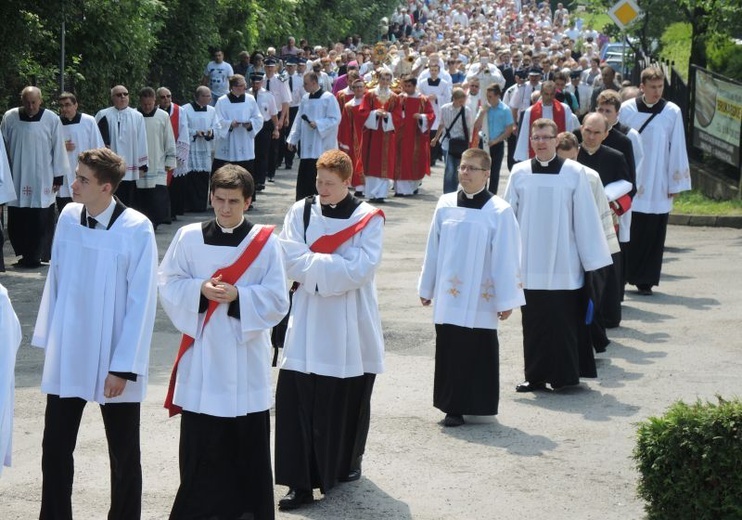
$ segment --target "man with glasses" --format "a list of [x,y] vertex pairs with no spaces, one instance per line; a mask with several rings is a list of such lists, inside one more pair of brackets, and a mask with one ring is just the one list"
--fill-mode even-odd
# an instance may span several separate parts
[[168,113],[176,145],[176,166],[173,171],[172,178],[168,180],[168,188],[171,205],[171,216],[174,221],[177,215],[183,215],[185,211],[186,192],[185,188],[190,142],[187,118],[181,106],[173,103],[171,91],[165,87],[159,87],[156,92],[159,108]]
[[[418,292],[423,307],[435,302],[433,316],[436,332],[436,348],[434,386],[434,406],[445,413],[444,426],[455,427],[464,424],[464,415],[494,415],[498,413],[499,391],[499,346],[497,334],[498,321],[507,319],[515,308],[525,303],[520,276],[521,247],[517,221],[510,206],[486,189],[490,168],[490,157],[484,150],[468,149],[462,154],[458,172],[461,190],[445,194],[439,199],[430,229],[423,267],[418,286]],[[471,260],[462,263],[462,257]]]
[[558,157],[556,153],[557,124],[553,121],[544,118],[535,120],[529,135],[536,157],[516,165],[511,173],[504,197],[511,205],[519,222],[523,246],[522,273],[526,304],[521,310],[522,315],[525,373],[525,381],[516,387],[516,392],[528,392],[546,389],[549,383],[554,391],[566,386],[579,384],[580,377],[597,377],[594,355],[588,340],[585,324],[590,314],[584,289],[585,273],[611,265],[611,255],[587,177],[582,166],[574,161]]
[[135,205],[136,181],[147,172],[148,158],[145,123],[142,114],[129,106],[129,91],[124,85],[116,85],[111,90],[111,98],[113,106],[99,111],[95,117],[105,145],[124,159],[126,166],[125,176],[118,185],[116,196],[126,207]]

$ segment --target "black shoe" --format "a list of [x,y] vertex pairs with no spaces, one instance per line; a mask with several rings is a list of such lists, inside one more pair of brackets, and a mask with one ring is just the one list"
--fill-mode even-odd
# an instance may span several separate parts
[[301,490],[290,488],[287,494],[277,503],[280,510],[293,510],[299,508],[305,504],[313,503],[313,494],[311,490]]
[[445,417],[443,422],[444,426],[449,427],[457,427],[466,424],[462,415],[452,414],[448,413]]
[[268,182],[273,183],[275,182],[273,177],[269,177],[267,180]]
[[293,165],[291,164],[286,164],[285,167],[286,170],[288,170],[292,169]]
[[41,261],[37,259],[28,259],[23,257],[17,261],[14,265],[19,268],[33,269],[41,266]]
[[363,192],[361,191],[355,191],[354,194],[355,197],[361,199],[365,198],[365,196]]
[[653,295],[652,286],[649,284],[640,284],[642,285],[637,285],[638,294],[642,295],[649,296]]
[[347,475],[341,478],[338,478],[338,481],[343,483],[347,482],[351,482],[359,480],[361,478],[362,472],[361,468],[357,468],[350,471]]
[[377,203],[382,204],[380,203],[385,203],[385,199],[383,198],[370,198],[369,201],[371,203]]
[[519,384],[515,388],[516,392],[521,393],[532,392],[540,390],[545,390],[547,385],[543,382],[533,382],[525,381]]
[[255,190],[258,191],[263,191],[265,188],[265,184],[258,184],[255,186]]

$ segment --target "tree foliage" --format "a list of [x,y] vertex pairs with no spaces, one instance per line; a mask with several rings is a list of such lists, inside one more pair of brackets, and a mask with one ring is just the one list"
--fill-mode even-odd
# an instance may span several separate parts
[[251,51],[284,45],[288,36],[307,39],[311,45],[327,45],[357,33],[367,42],[374,37],[378,19],[391,13],[399,0],[381,0],[369,3],[358,0],[268,0],[44,0],[3,0],[0,4],[0,40],[4,56],[0,63],[0,111],[18,105],[18,94],[25,85],[33,84],[41,88],[48,106],[54,106],[60,78],[61,26],[65,22],[65,88],[77,93],[83,111],[92,112],[109,104],[109,88],[116,84],[125,84],[134,94],[143,86],[169,86],[177,102],[188,102],[200,81],[205,64],[209,61],[212,47],[222,47],[227,61],[234,62],[241,50]]

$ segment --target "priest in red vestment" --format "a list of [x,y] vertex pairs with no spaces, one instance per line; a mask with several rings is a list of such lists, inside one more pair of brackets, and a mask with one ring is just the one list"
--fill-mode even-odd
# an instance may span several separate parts
[[430,129],[435,118],[435,114],[432,105],[426,96],[420,94],[417,90],[417,78],[409,77],[402,81],[403,92],[400,96],[401,111],[403,116],[400,128],[397,129],[397,157],[395,175],[395,196],[405,197],[414,195],[425,175],[430,175]]
[[387,197],[390,185],[390,181],[394,179],[396,164],[396,130],[400,127],[402,120],[402,107],[399,97],[391,91],[392,73],[387,69],[380,69],[378,73],[379,81],[377,87],[368,93],[365,99],[369,110],[369,115],[366,121],[363,139],[363,157],[365,180],[365,193],[371,202],[382,202]]
[[339,148],[350,156],[353,166],[353,172],[351,180],[351,185],[355,190],[356,197],[362,197],[364,189],[364,170],[362,149],[363,145],[364,124],[368,118],[370,106],[365,100],[366,88],[363,79],[357,77],[350,86],[354,96],[341,107],[341,120],[338,133]]

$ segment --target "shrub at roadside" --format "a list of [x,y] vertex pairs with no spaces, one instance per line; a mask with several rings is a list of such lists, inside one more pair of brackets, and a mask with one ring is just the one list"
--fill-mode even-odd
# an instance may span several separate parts
[[677,402],[661,417],[652,417],[639,424],[637,445],[633,453],[640,475],[637,494],[647,502],[645,506],[648,520],[720,520],[742,519],[742,402],[738,399],[727,401],[717,396],[718,404],[698,401],[693,405]]

